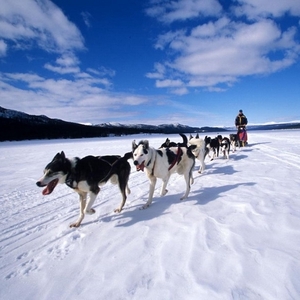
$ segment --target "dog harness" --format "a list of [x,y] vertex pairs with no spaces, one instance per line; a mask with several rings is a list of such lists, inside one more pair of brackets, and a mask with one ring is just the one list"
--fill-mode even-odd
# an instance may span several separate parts
[[[154,170],[156,161],[156,157],[157,153],[155,153],[155,159],[153,164],[152,173],[151,171],[151,176],[154,176]],[[150,165],[152,160],[150,159],[148,163],[147,162],[147,167]]]
[[[168,171],[169,171],[173,168],[175,164],[179,162],[180,157],[182,153],[182,150],[179,146],[177,152],[177,153],[175,158],[170,166],[169,165]],[[152,169],[151,175],[154,176],[154,170],[156,161],[156,157],[157,153],[156,152],[155,157]],[[147,168],[151,163],[152,161],[151,158],[147,164]]]
[[179,159],[182,153],[182,150],[179,146],[177,152],[177,153],[175,158],[171,165],[169,166],[168,170],[170,171],[173,167],[175,164],[179,162]]

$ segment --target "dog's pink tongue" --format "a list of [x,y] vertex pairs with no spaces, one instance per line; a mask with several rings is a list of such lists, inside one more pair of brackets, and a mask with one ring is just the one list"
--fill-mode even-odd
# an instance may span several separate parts
[[47,195],[51,193],[48,187],[48,186],[44,189],[43,189],[42,193],[43,195]]
[[144,163],[143,161],[142,163],[143,164],[137,165],[136,169],[138,170],[136,171],[141,171],[139,170],[144,171],[144,166],[145,168]]
[[42,192],[43,195],[48,195],[52,193],[58,182],[58,179],[54,179],[56,180],[51,181]]

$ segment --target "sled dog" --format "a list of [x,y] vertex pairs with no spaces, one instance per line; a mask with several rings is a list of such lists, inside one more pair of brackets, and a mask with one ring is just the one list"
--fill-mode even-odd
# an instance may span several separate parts
[[160,147],[161,148],[179,147],[184,147],[188,148],[188,140],[186,136],[186,135],[180,133],[179,135],[182,137],[183,141],[180,143],[172,142],[168,137],[165,141]]
[[191,150],[193,154],[200,162],[198,173],[202,173],[205,169],[205,161],[204,163],[205,158],[208,153],[208,149],[205,144],[205,141],[199,137],[198,133],[194,138],[191,134],[189,140],[189,146],[190,144],[192,146]]
[[106,184],[109,179],[114,184],[118,184],[122,195],[122,202],[115,212],[121,212],[127,198],[126,193],[129,194],[130,190],[128,186],[128,181],[131,168],[127,160],[132,157],[132,152],[127,153],[122,157],[116,155],[102,156],[87,156],[81,159],[77,158],[70,159],[66,158],[64,151],[55,155],[51,162],[47,164],[44,170],[44,174],[36,183],[38,187],[45,187],[43,190],[43,195],[48,195],[52,193],[58,183],[65,184],[74,189],[79,194],[80,206],[80,212],[77,221],[71,224],[70,227],[79,227],[86,214],[94,214],[95,210],[92,207],[97,196],[100,191],[100,187]]
[[148,140],[141,140],[137,146],[135,141],[132,142],[132,149],[134,164],[136,167],[137,171],[145,171],[149,179],[150,184],[148,200],[142,208],[146,208],[151,205],[157,178],[162,179],[163,183],[161,189],[160,195],[163,196],[169,191],[166,188],[168,182],[171,175],[176,172],[179,174],[184,176],[186,183],[186,190],[184,194],[179,200],[182,200],[188,197],[190,190],[190,185],[193,184],[193,179],[192,172],[195,162],[195,157],[190,153],[188,153],[188,148],[184,147],[175,147],[156,149],[149,146]]
[[236,134],[230,134],[229,137],[231,144],[232,148],[232,152],[235,152],[236,151],[236,147],[237,145],[240,149],[240,143],[238,137],[238,135]]
[[220,146],[221,153],[223,153],[223,157],[229,159],[230,146],[230,142],[229,138],[226,137],[222,137],[222,135],[218,135],[219,142]]
[[[216,138],[212,138],[207,136],[205,136],[205,139],[204,139],[206,147],[209,149],[209,152],[213,152],[213,157],[210,159],[213,160],[214,160],[217,155],[218,158],[219,154],[219,146],[220,148],[219,142],[217,136]],[[209,157],[211,157],[209,154],[208,152]]]

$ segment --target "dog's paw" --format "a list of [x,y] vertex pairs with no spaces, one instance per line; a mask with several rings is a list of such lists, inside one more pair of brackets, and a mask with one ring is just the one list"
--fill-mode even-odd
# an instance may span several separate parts
[[91,208],[91,209],[86,211],[85,213],[90,215],[95,213],[96,212],[95,209]]
[[114,210],[115,213],[119,213],[123,210],[122,209],[118,208]]
[[81,222],[76,222],[69,225],[70,229],[71,228],[75,227],[76,228],[80,226]]
[[140,209],[141,210],[147,209],[150,205],[151,204],[147,204],[143,205]]
[[163,196],[167,194],[168,192],[168,190],[166,188],[163,192],[162,191],[160,196]]

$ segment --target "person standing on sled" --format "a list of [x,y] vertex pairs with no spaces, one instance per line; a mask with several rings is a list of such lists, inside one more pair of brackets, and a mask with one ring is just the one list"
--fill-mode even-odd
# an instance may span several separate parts
[[241,146],[245,146],[247,143],[247,137],[246,126],[248,122],[247,117],[244,115],[242,110],[239,110],[239,112],[235,120],[235,125],[237,129],[237,133],[239,142]]

